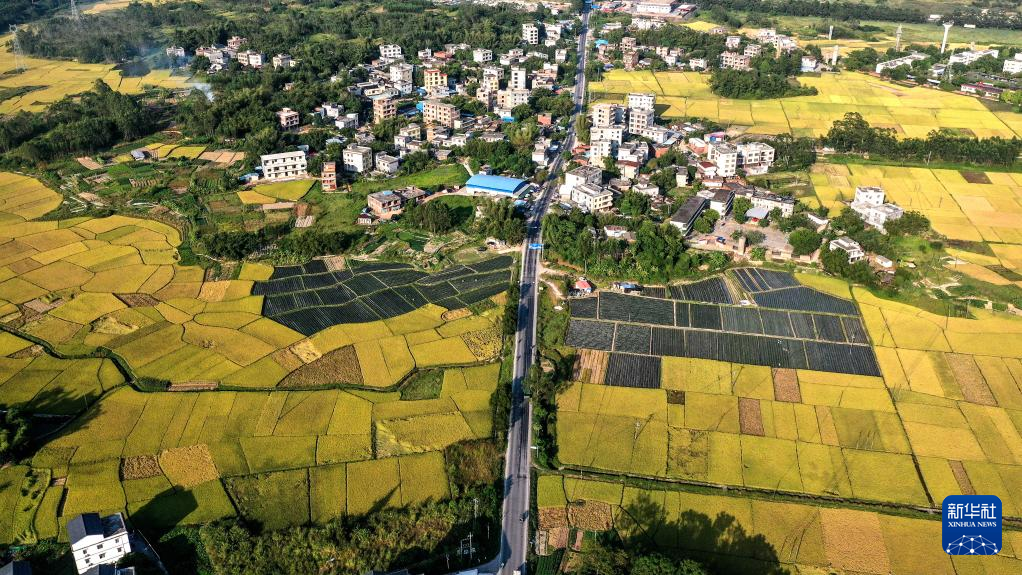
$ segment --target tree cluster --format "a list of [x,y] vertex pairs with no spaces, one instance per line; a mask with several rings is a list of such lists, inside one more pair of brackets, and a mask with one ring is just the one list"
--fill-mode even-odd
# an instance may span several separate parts
[[710,80],[710,87],[714,93],[725,98],[738,99],[765,99],[811,95],[817,94],[816,88],[803,86],[781,74],[756,70],[745,71],[732,69],[717,69],[712,72]]
[[938,161],[984,165],[1013,165],[1022,151],[1022,140],[1016,137],[1009,139],[997,137],[983,139],[959,135],[943,129],[931,131],[926,138],[913,138],[897,139],[892,128],[872,127],[858,112],[848,112],[842,120],[835,121],[822,142],[840,152],[864,153],[896,160],[925,161]]

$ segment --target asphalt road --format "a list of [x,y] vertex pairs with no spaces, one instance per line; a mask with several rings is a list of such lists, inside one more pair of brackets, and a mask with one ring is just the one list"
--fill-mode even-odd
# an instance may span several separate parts
[[[559,154],[551,164],[549,174],[527,223],[527,238],[523,245],[518,324],[518,330],[515,337],[515,357],[513,373],[511,418],[505,464],[505,489],[503,507],[501,553],[496,567],[501,575],[513,575],[517,569],[522,575],[526,574],[526,560],[529,541],[529,514],[531,455],[531,401],[525,396],[523,384],[530,366],[534,364],[538,298],[537,290],[539,261],[542,249],[531,248],[542,243],[541,220],[556,194],[557,182],[564,161]],[[588,6],[583,13],[578,43],[579,62],[573,97],[576,105],[572,115],[563,149],[573,149],[575,118],[581,110],[585,95],[585,81],[584,72],[587,60],[586,45],[589,21]]]

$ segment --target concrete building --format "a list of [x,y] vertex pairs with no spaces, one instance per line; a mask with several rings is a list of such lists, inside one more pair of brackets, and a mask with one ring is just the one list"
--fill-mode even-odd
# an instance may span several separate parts
[[379,47],[380,57],[389,60],[403,59],[403,52],[400,46],[393,44],[384,44]]
[[372,169],[373,163],[373,152],[371,148],[352,144],[345,148],[342,153],[342,161],[343,169],[348,172],[363,173]]
[[738,35],[727,35],[725,42],[725,47],[729,50],[735,50],[740,46],[742,41],[742,37]]
[[629,110],[654,110],[656,99],[655,93],[629,93],[626,98],[627,106]]
[[743,54],[752,58],[759,56],[762,52],[762,46],[759,44],[749,44],[743,49]]
[[999,50],[995,49],[989,49],[985,50],[968,50],[952,54],[949,58],[948,63],[951,65],[958,64],[969,65],[983,57],[989,56],[996,59],[999,55]]
[[738,150],[733,146],[723,142],[709,144],[707,150],[707,159],[715,164],[717,168],[716,176],[725,178],[737,175],[738,161]]
[[720,55],[720,64],[721,68],[745,71],[750,70],[751,56],[741,53],[726,51]]
[[1002,71],[1006,74],[1017,74],[1022,73],[1022,52],[1020,52],[1015,54],[1012,58],[1006,59],[1003,65]]
[[523,41],[527,44],[534,45],[539,44],[540,34],[538,26],[533,23],[526,23],[522,25],[522,33]]
[[510,111],[517,106],[528,103],[530,95],[529,89],[510,89],[508,90],[501,90],[497,92],[497,107]]
[[275,55],[272,59],[272,64],[274,69],[287,68],[292,68],[297,65],[297,61],[294,60],[291,55],[284,53]]
[[617,147],[617,143],[612,140],[591,140],[590,144],[589,157],[590,162],[602,166],[604,158],[609,157],[614,158]]
[[412,203],[416,203],[426,195],[425,191],[415,187],[409,187],[395,190],[386,190],[369,194],[367,198],[367,205],[370,211],[378,218],[388,220],[402,213],[406,206]]
[[590,106],[593,127],[609,127],[623,123],[624,117],[624,109],[620,104],[606,103],[598,103]]
[[400,164],[400,159],[389,155],[384,152],[380,152],[375,155],[375,167],[377,171],[389,175],[393,175],[398,172]]
[[358,114],[353,112],[337,117],[334,123],[336,128],[340,130],[349,129],[354,129],[358,128],[359,124]]
[[628,113],[628,133],[637,134],[654,125],[655,113],[653,109],[630,109]]
[[634,9],[636,13],[662,16],[671,14],[675,9],[677,5],[677,0],[640,0],[634,4]]
[[457,107],[451,104],[444,103],[437,100],[429,100],[423,103],[423,122],[438,124],[445,127],[454,128],[456,120],[461,116]]
[[576,187],[583,184],[600,185],[602,182],[602,169],[597,166],[581,166],[565,173],[564,182],[559,189],[559,195],[562,200],[570,200],[572,190]]
[[614,194],[611,190],[600,185],[587,183],[583,183],[576,186],[572,189],[570,198],[580,209],[590,212],[595,212],[610,209],[613,205]]
[[904,210],[897,205],[885,202],[885,191],[879,187],[856,187],[855,196],[849,207],[855,212],[869,225],[883,231],[887,222],[898,219],[904,214]]
[[902,66],[910,66],[913,62],[926,59],[928,56],[925,54],[915,52],[908,55],[879,63],[875,67],[875,71],[878,75],[885,70],[892,69]]
[[783,217],[789,217],[793,214],[796,201],[793,197],[787,196],[782,196],[754,186],[737,185],[725,186],[725,188],[733,190],[736,198],[741,197],[748,199],[754,208],[762,208],[768,213],[774,209],[778,209]]
[[483,48],[478,48],[473,50],[473,61],[477,63],[484,63],[489,62],[493,60],[493,54],[492,50]]
[[761,175],[767,173],[775,158],[775,151],[773,147],[763,142],[753,142],[736,145],[736,149],[738,154],[738,166],[742,168],[747,175]]
[[616,156],[619,161],[634,162],[640,165],[644,165],[649,156],[649,149],[647,144],[642,141],[631,141],[618,146]]
[[305,151],[295,151],[263,155],[260,157],[263,175],[264,179],[275,180],[279,180],[303,178],[307,175],[307,161]]
[[702,189],[697,192],[696,195],[709,201],[708,208],[715,211],[723,217],[730,213],[733,205],[734,193],[731,189],[718,188],[716,189]]
[[411,92],[413,87],[414,66],[407,63],[401,62],[393,64],[389,67],[389,76],[391,82],[397,90],[403,94],[407,94]]
[[437,68],[429,68],[424,71],[424,88],[429,92],[430,92],[437,88],[442,88],[446,89],[448,86],[448,75]]
[[596,127],[590,128],[590,140],[611,140],[615,142],[619,145],[623,142],[625,130],[624,125],[614,125],[616,126]]
[[673,226],[679,229],[684,237],[690,234],[695,222],[698,218],[709,205],[709,200],[698,196],[694,196],[686,200],[670,219],[669,223]]
[[297,112],[289,108],[284,108],[276,113],[281,128],[286,130],[296,128],[300,125],[300,114]]
[[527,80],[528,76],[526,68],[520,67],[512,67],[511,70],[508,86],[510,90],[524,89],[528,89]]
[[865,252],[857,242],[847,237],[840,237],[831,241],[828,246],[830,251],[840,250],[846,254],[849,263],[854,263],[865,258]]
[[390,96],[378,96],[373,99],[373,118],[374,124],[379,124],[386,120],[396,116],[396,104]]
[[320,180],[321,180],[321,187],[324,192],[332,192],[337,190],[337,181],[336,162],[330,161],[323,163]]
[[103,517],[95,513],[87,513],[75,517],[67,523],[66,529],[77,572],[81,575],[101,565],[115,565],[119,559],[132,552],[132,548],[123,516],[119,513]]
[[250,50],[237,52],[237,61],[243,66],[255,68],[261,68],[265,63],[265,58],[262,53]]

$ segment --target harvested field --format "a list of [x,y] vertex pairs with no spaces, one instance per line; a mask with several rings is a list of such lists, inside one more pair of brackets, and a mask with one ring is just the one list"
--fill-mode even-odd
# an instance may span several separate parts
[[330,352],[294,370],[281,381],[279,386],[292,388],[311,387],[339,384],[363,385],[362,370],[354,346],[348,345]]
[[793,369],[777,368],[773,368],[772,372],[774,387],[774,400],[779,401],[797,403],[801,403],[802,401],[800,389],[798,384],[797,371]]
[[159,463],[158,457],[153,455],[142,455],[126,458],[121,461],[121,469],[120,473],[123,480],[132,480],[145,479],[162,475],[162,471]]
[[609,357],[609,353],[600,351],[582,348],[578,350],[573,369],[572,380],[595,384],[603,384],[606,374]]
[[205,443],[186,447],[182,447],[166,450],[159,454],[159,464],[167,478],[176,486],[184,488],[190,488],[206,482],[219,479],[219,475],[208,447]]
[[761,410],[759,401],[755,399],[745,398],[739,398],[739,418],[740,432],[743,434],[761,436],[765,435]]
[[610,504],[600,501],[582,501],[569,503],[567,507],[567,523],[572,527],[586,531],[595,531],[600,532],[608,530],[612,526],[613,520],[612,508]]

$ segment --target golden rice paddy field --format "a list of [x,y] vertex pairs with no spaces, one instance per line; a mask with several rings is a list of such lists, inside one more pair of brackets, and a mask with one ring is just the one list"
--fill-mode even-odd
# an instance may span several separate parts
[[1022,174],[1004,173],[962,172],[955,170],[863,165],[837,165],[820,163],[813,166],[811,177],[819,202],[830,208],[832,214],[840,213],[844,203],[853,199],[855,186],[880,186],[886,191],[888,200],[908,209],[922,212],[930,219],[935,230],[952,239],[1022,245]]
[[848,112],[858,112],[873,125],[893,128],[901,136],[922,137],[937,127],[956,128],[979,137],[1010,137],[1022,134],[1022,115],[1011,112],[990,112],[978,99],[919,87],[909,89],[862,74],[847,72],[841,74],[799,78],[803,84],[818,88],[819,95],[767,100],[731,100],[718,97],[711,92],[708,83],[709,75],[691,72],[624,71],[615,69],[605,74],[604,81],[591,83],[590,90],[606,101],[621,101],[626,93],[637,91],[657,93],[657,105],[668,107],[660,113],[665,117],[705,117],[727,125],[748,126],[748,133],[763,134],[790,133],[807,136],[818,136],[827,132],[833,122]]
[[[13,334],[0,333],[0,402],[36,412],[78,416],[71,425],[49,440],[28,464],[0,469],[0,500],[18,513],[0,514],[0,542],[29,542],[59,535],[67,519],[82,511],[126,511],[137,524],[164,527],[238,514],[271,527],[327,521],[345,514],[361,514],[383,505],[401,506],[449,495],[444,450],[453,443],[492,436],[491,396],[497,388],[500,306],[444,320],[444,309],[431,305],[389,320],[334,326],[307,338],[261,315],[262,297],[249,295],[254,281],[269,278],[271,267],[245,263],[237,280],[205,282],[203,269],[178,265],[180,237],[176,229],[155,221],[120,216],[53,221],[33,220],[60,204],[60,196],[29,177],[0,172],[0,319],[69,357],[85,357],[100,349],[113,350],[135,376],[171,382],[170,391],[143,393],[125,385],[125,374],[108,358],[56,359],[45,348]],[[407,400],[394,387],[417,368],[442,369],[442,386],[434,398]]]
[[0,74],[12,73],[0,79],[0,88],[39,87],[27,94],[0,102],[0,115],[18,111],[39,111],[68,95],[76,94],[89,90],[97,79],[101,79],[113,88],[124,93],[135,94],[143,92],[146,86],[170,88],[180,88],[185,86],[186,78],[182,76],[171,76],[170,70],[155,70],[142,77],[125,78],[110,64],[86,64],[69,61],[51,60],[30,57],[24,59],[25,72],[13,73],[18,66],[9,47],[10,35],[0,36]]
[[621,484],[543,474],[538,480],[539,535],[540,549],[553,550],[568,544],[568,530],[600,531],[613,529],[631,546],[643,544],[679,550],[706,563],[715,572],[742,573],[775,573],[778,562],[787,572],[927,575],[965,573],[1013,573],[1022,570],[1022,533],[1005,530],[1002,551],[995,557],[985,557],[981,565],[972,558],[946,555],[940,551],[941,521],[897,516],[862,510],[842,509],[776,501],[672,491],[642,490]]
[[1002,498],[1005,515],[1022,518],[1022,499],[1014,487],[1022,483],[1022,319],[979,310],[976,319],[946,318],[900,303],[883,300],[857,288],[850,292],[846,283],[817,276],[801,276],[803,283],[856,301],[860,307],[884,377],[855,376],[799,370],[783,370],[688,358],[663,358],[662,389],[638,389],[574,383],[559,397],[557,427],[560,462],[570,465],[645,476],[927,508],[937,508],[947,494],[992,493]]

